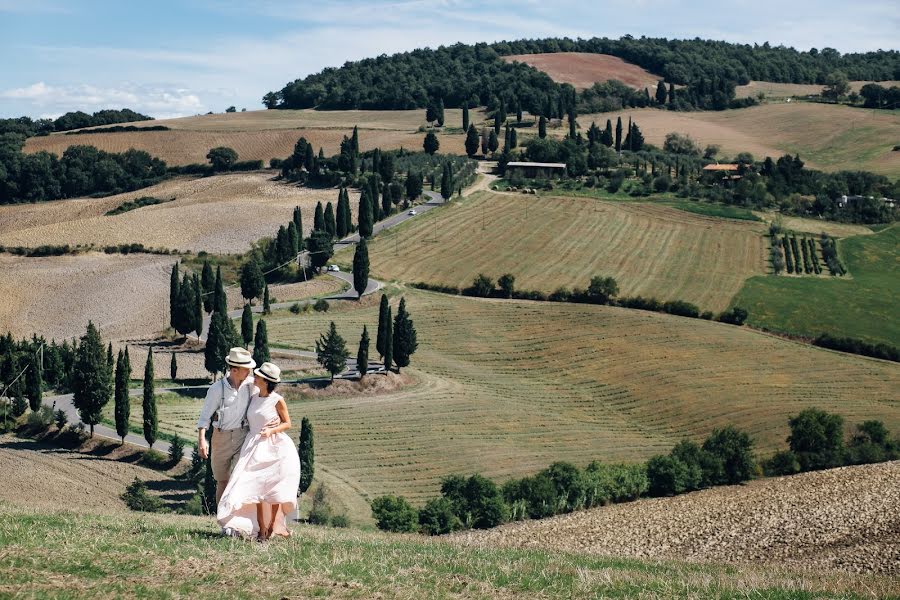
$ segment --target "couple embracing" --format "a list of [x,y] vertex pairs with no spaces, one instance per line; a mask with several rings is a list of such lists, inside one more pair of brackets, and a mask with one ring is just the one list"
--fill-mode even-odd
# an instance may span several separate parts
[[[231,348],[225,360],[228,367],[228,376],[210,385],[198,421],[198,451],[205,460],[211,451],[212,474],[216,482],[217,519],[225,535],[242,537],[264,541],[275,535],[288,536],[286,516],[296,510],[300,473],[299,457],[287,432],[292,427],[284,398],[274,391],[280,381],[280,369],[268,361],[257,367],[246,348]],[[212,426],[211,448],[207,443],[206,431]]]

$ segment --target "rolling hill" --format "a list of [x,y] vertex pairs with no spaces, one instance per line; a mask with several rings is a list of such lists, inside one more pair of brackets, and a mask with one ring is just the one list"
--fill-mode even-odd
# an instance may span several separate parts
[[567,83],[579,90],[591,87],[595,83],[600,83],[614,79],[638,90],[649,89],[653,94],[658,81],[663,78],[616,56],[582,52],[558,52],[504,56],[503,60],[510,62],[519,62],[527,64],[546,73],[557,83]]

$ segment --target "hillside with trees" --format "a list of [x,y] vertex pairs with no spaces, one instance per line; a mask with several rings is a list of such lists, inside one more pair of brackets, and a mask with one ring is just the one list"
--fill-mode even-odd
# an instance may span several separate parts
[[[676,93],[677,102],[667,108],[679,110],[725,108],[753,104],[753,100],[734,100],[734,87],[755,80],[796,83],[827,83],[829,76],[838,70],[851,79],[880,81],[900,78],[900,53],[893,51],[842,54],[831,48],[803,52],[781,46],[736,44],[710,40],[676,40],[625,37],[618,39],[598,38],[572,40],[553,38],[469,45],[462,43],[351,62],[291,82],[279,91],[266,93],[262,102],[267,108],[372,109],[401,109],[422,108],[439,98],[445,107],[486,106],[493,110],[503,103],[508,107],[518,106],[533,114],[563,117],[559,105],[575,94],[573,86],[555,83],[548,75],[522,63],[506,63],[501,56],[563,52],[599,53],[618,57],[663,77],[666,84],[683,86]],[[648,90],[640,93],[648,104],[658,101]]]
[[119,110],[101,110],[91,114],[80,111],[67,112],[56,119],[43,118],[34,120],[27,116],[7,119],[0,119],[0,133],[18,133],[29,137],[37,135],[47,135],[52,132],[58,132],[90,127],[132,122],[153,120],[153,118],[126,108]]

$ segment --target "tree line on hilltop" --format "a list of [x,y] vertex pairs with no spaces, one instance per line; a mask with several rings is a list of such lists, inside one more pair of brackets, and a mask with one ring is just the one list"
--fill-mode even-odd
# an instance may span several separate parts
[[15,133],[29,137],[39,135],[47,135],[51,133],[83,128],[131,122],[153,120],[153,117],[141,114],[127,108],[119,110],[101,110],[91,114],[80,111],[68,112],[55,119],[42,118],[37,120],[26,116],[16,118],[0,119],[0,134],[7,133]]
[[[882,51],[843,55],[832,48],[802,52],[781,46],[736,44],[707,40],[672,40],[626,36],[617,40],[605,38],[524,40],[473,45],[457,44],[355,61],[292,81],[279,91],[266,93],[262,103],[268,108],[371,109],[421,109],[439,100],[447,108],[486,106],[493,108],[499,100],[518,105],[534,115],[563,118],[556,108],[559,98],[572,93],[571,85],[554,83],[547,75],[522,63],[506,63],[500,57],[520,54],[566,52],[602,53],[616,56],[662,76],[666,83],[682,86],[675,95],[681,100],[668,108],[683,110],[698,108],[726,109],[734,100],[734,87],[755,80],[796,83],[824,83],[829,74],[839,69],[853,79],[884,80],[900,78],[900,52]],[[623,87],[585,91],[579,95],[586,102],[606,92],[623,106],[635,106],[650,99],[650,91],[631,92]]]

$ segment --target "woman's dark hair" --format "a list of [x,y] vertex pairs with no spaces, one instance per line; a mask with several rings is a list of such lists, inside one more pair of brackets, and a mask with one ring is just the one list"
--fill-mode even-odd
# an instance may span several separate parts
[[267,393],[271,393],[274,392],[277,386],[277,383],[264,379],[266,383],[267,389]]

